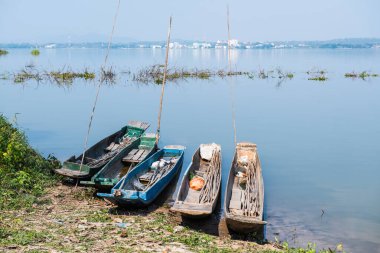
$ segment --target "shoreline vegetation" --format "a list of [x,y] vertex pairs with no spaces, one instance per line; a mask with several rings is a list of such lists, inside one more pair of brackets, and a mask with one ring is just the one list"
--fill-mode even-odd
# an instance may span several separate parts
[[[146,252],[152,250],[159,252],[244,252],[273,253],[277,252],[292,253],[317,253],[316,244],[309,244],[304,248],[291,248],[287,243],[271,242],[260,242],[222,237],[211,234],[184,224],[179,215],[170,212],[167,204],[154,205],[148,208],[142,209],[124,210],[116,207],[96,197],[95,189],[90,188],[69,186],[51,171],[61,165],[52,155],[46,159],[30,146],[23,132],[2,115],[0,115],[0,182],[2,186],[0,190],[0,251],[15,252],[31,252],[74,251],[83,252],[87,251],[128,252]],[[320,250],[320,253],[343,252],[343,246],[339,243],[334,249]]]
[[[112,84],[116,82],[117,76],[126,74],[131,82],[143,84],[155,84],[160,85],[162,81],[164,69],[164,65],[154,65],[142,68],[134,73],[127,71],[116,72],[115,68],[111,67],[107,69],[101,69],[98,74],[85,68],[83,71],[73,71],[69,68],[64,68],[60,70],[42,71],[37,69],[33,64],[29,64],[17,73],[0,73],[0,80],[13,80],[14,83],[23,83],[32,80],[39,82],[48,82],[55,83],[59,85],[71,85],[75,79],[83,79],[87,81],[94,80],[99,76],[101,82]],[[249,79],[276,79],[279,86],[283,81],[292,80],[296,76],[295,72],[285,71],[280,68],[266,70],[262,69],[255,71],[227,71],[223,70],[195,69],[178,68],[174,67],[168,69],[166,78],[168,82],[176,82],[190,79],[209,80],[214,78],[245,77]],[[307,80],[312,81],[324,82],[329,80],[328,73],[326,70],[313,69],[305,72]],[[379,74],[368,71],[357,72],[353,71],[344,74],[344,78],[367,80],[379,77]]]
[[0,210],[20,208],[30,208],[42,194],[45,188],[52,185],[57,182],[57,178],[53,173],[53,169],[60,166],[60,162],[53,156],[49,155],[47,159],[45,158],[30,146],[24,133],[19,130],[4,117],[0,113],[0,183],[1,187],[0,202]]

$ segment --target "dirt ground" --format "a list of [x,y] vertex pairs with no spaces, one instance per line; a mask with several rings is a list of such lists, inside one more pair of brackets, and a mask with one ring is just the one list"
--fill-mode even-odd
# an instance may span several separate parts
[[247,240],[240,240],[245,238],[232,239],[223,230],[222,226],[212,217],[205,220],[182,220],[181,216],[169,211],[168,205],[164,203],[155,203],[148,208],[134,209],[121,209],[95,196],[95,190],[91,188],[77,187],[70,185],[59,184],[55,187],[48,189],[47,193],[30,209],[3,212],[0,221],[3,233],[7,233],[6,240],[0,241],[0,252],[7,252],[270,252],[278,250],[272,244],[260,244]]

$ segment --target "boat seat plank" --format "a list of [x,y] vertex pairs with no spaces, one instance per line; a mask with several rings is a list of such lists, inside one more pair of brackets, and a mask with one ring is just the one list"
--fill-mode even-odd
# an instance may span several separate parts
[[132,158],[132,160],[134,160],[138,161],[141,156],[144,152],[144,150],[138,150],[138,151]]
[[151,150],[141,149],[140,150],[136,150],[138,151],[133,155],[129,155],[123,158],[123,162],[136,163],[138,163],[145,159],[145,157],[149,154]]
[[143,150],[143,151],[140,157],[135,160],[134,159],[134,158],[130,160],[130,162],[134,162],[138,163],[145,159],[145,157],[149,154],[149,150]]
[[127,156],[126,156],[122,159],[124,162],[128,162],[139,150],[140,149],[134,149],[130,151]]
[[144,151],[140,157],[139,160],[141,161],[149,154],[150,150],[144,150]]
[[129,121],[128,124],[130,126],[136,127],[142,129],[146,130],[150,125],[149,123],[138,121]]

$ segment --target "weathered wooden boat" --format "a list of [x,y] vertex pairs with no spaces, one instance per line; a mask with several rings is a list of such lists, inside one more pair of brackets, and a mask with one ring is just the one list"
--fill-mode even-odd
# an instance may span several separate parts
[[138,165],[121,179],[112,189],[110,193],[97,193],[98,196],[106,199],[120,206],[133,205],[140,205],[145,206],[150,204],[165,188],[172,180],[178,172],[182,166],[185,147],[181,146],[173,145],[171,146],[167,146],[160,150]]
[[[191,163],[187,169],[181,183],[176,200],[171,210],[181,213],[181,215],[190,217],[199,218],[210,215],[214,210],[218,200],[221,182],[221,146],[214,143],[212,144],[202,144],[193,155]],[[199,180],[201,185],[197,186],[195,180]]]
[[229,175],[225,194],[224,209],[227,226],[234,231],[242,233],[259,232],[263,231],[263,227],[266,223],[263,219],[264,195],[264,186],[260,162],[257,150],[256,144],[250,143],[238,143],[235,152]]
[[110,189],[125,175],[130,171],[137,165],[153,154],[156,150],[156,134],[152,133],[144,133],[140,138],[124,149],[111,160],[97,173],[92,177],[90,181],[81,181],[81,184],[93,186],[99,189],[106,190]]
[[148,123],[137,121],[130,121],[127,125],[120,130],[110,135],[97,143],[85,151],[85,155],[82,167],[81,169],[82,154],[77,157],[73,156],[64,162],[62,168],[55,170],[55,173],[75,179],[83,179],[92,177],[96,173],[115,156],[130,145],[137,141],[149,126]]

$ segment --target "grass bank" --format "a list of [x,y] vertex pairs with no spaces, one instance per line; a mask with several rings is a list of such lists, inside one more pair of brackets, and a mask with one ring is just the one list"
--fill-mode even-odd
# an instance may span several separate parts
[[[58,167],[59,163],[54,158],[46,159],[30,147],[24,134],[13,125],[4,117],[0,115],[0,252],[174,252],[217,252],[230,253],[247,252],[270,253],[278,252],[293,253],[316,253],[315,246],[309,245],[305,248],[291,248],[284,244],[272,243],[260,244],[251,241],[233,240],[228,237],[219,237],[213,234],[186,225],[178,214],[171,213],[168,206],[160,204],[141,209],[120,209],[95,196],[95,189],[62,184],[58,178],[52,174],[52,169]],[[318,252],[335,252],[337,249]]]
[[[291,248],[284,244],[273,243],[260,244],[251,241],[231,239],[214,235],[192,228],[181,222],[181,216],[170,212],[168,207],[164,205],[152,205],[148,208],[136,209],[119,209],[94,196],[94,190],[90,188],[68,186],[59,184],[54,187],[49,188],[45,194],[39,198],[32,211],[24,209],[18,210],[8,210],[1,213],[0,218],[1,229],[0,236],[0,251],[13,252],[180,252],[184,253],[195,252],[212,253],[216,252],[231,253],[255,252],[260,253],[274,253],[278,252],[291,253],[316,253],[315,246],[310,244],[305,248]],[[336,252],[335,250],[318,251],[326,253]]]

